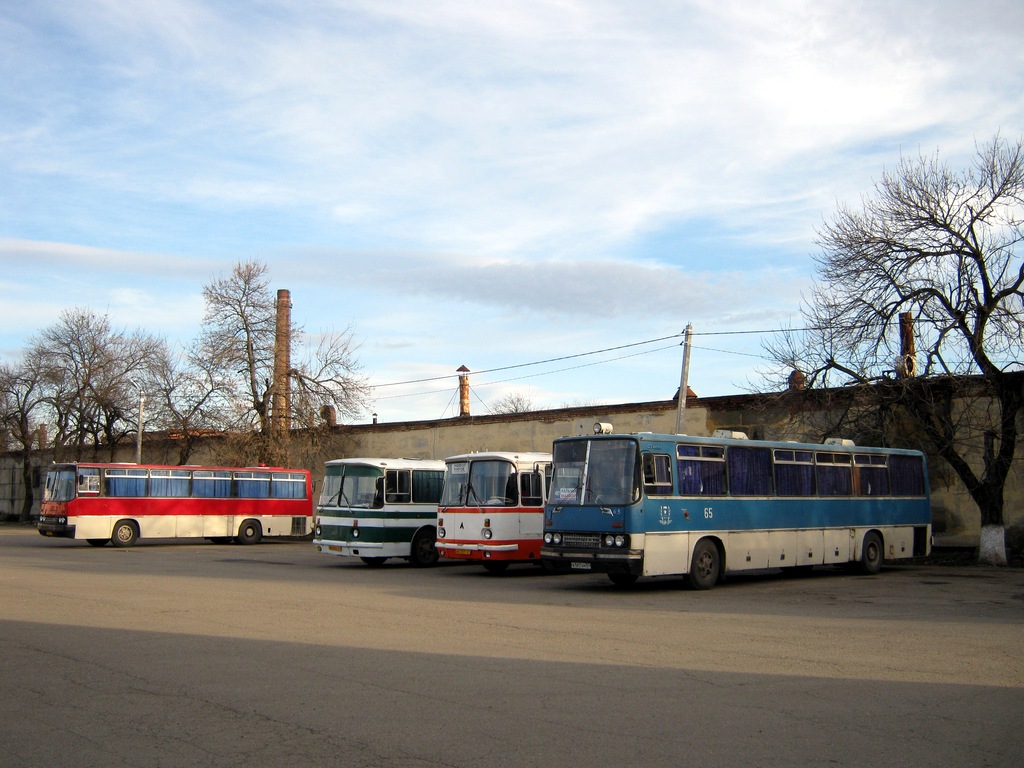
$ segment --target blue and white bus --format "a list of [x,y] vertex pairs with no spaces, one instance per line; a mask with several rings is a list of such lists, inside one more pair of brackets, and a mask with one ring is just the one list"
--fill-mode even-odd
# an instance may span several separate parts
[[885,560],[928,555],[931,547],[931,520],[925,458],[919,451],[855,446],[845,439],[816,444],[748,440],[742,433],[717,433],[711,437],[647,434],[611,434],[610,424],[596,424],[594,436],[558,438],[553,444],[553,478],[544,515],[542,563],[557,571],[606,573],[615,584],[630,584],[642,576],[684,575],[695,589],[709,589],[727,572],[779,568],[809,569],[816,565],[857,563],[863,573],[877,574]]

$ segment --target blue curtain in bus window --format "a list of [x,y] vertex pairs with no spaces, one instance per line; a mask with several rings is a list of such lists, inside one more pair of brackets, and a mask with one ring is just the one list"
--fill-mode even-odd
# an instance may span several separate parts
[[301,499],[305,498],[306,492],[306,487],[305,476],[300,473],[274,473],[271,482],[271,495],[273,498],[286,499]]
[[193,476],[193,497],[202,498],[231,498],[231,477],[228,471],[220,471],[196,470]]
[[923,496],[925,492],[924,483],[924,473],[922,460],[920,456],[892,455],[889,459],[889,466],[892,496]]
[[758,496],[772,494],[772,466],[770,448],[754,448],[730,446],[727,452],[729,487],[731,495]]
[[414,470],[412,478],[412,495],[414,503],[421,503],[436,504],[440,501],[444,478],[444,472],[437,470]]
[[852,496],[852,481],[850,461],[851,457],[847,454],[840,454],[818,453],[817,458],[817,483],[820,496]]
[[238,498],[269,498],[270,490],[270,473],[244,472],[239,472],[235,474],[237,493]]
[[179,498],[189,496],[189,485],[190,473],[186,470],[155,470],[150,471],[150,497],[168,497]]
[[856,476],[858,496],[885,496],[890,494],[889,474],[884,455],[874,454],[857,454],[854,458],[854,467]]
[[715,496],[724,495],[726,486],[725,479],[725,465],[722,447],[703,447],[688,445],[677,445],[677,466],[679,478],[679,494],[685,496]]
[[815,495],[813,457],[810,451],[775,450],[775,469],[776,493],[780,496],[797,496],[806,497]]
[[111,469],[106,471],[107,487],[107,495],[114,497],[142,497],[146,495],[146,470],[126,469]]

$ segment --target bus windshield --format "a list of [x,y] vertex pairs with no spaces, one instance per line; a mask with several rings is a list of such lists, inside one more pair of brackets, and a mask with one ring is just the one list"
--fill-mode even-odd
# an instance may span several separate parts
[[514,465],[505,460],[476,460],[472,461],[455,461],[448,463],[446,471],[441,506],[516,506],[518,502],[517,478]]
[[327,506],[335,506],[355,508],[368,508],[383,506],[383,497],[381,493],[381,484],[377,481],[383,477],[383,471],[376,467],[352,465],[332,466],[328,465],[326,468],[320,504]]
[[548,503],[559,505],[583,505],[587,504],[626,505],[636,502],[639,498],[637,447],[635,440],[625,439],[580,439],[554,443],[553,455],[554,474]]
[[47,473],[44,497],[44,501],[55,502],[67,502],[75,499],[76,481],[75,467],[65,467],[51,470]]

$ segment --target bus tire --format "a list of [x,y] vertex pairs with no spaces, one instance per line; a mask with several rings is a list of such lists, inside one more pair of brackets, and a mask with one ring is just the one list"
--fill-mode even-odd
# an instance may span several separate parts
[[483,564],[484,569],[490,573],[496,574],[505,572],[509,566],[509,561],[503,561],[499,560],[485,561]]
[[388,557],[361,557],[362,562],[368,566],[373,567],[379,567],[383,565],[388,559]]
[[869,531],[865,536],[862,543],[861,557],[858,563],[858,569],[860,573],[867,575],[874,575],[879,573],[882,567],[884,560],[884,544],[879,534],[874,531]]
[[131,520],[120,520],[114,525],[110,541],[114,546],[123,548],[132,546],[137,541],[139,534],[137,524]]
[[710,538],[700,539],[694,549],[688,576],[689,585],[695,590],[704,590],[712,588],[719,579],[721,567],[721,557],[717,546]]
[[416,533],[412,539],[409,560],[414,567],[427,567],[435,565],[439,558],[436,546],[436,535],[433,528],[423,528]]
[[91,538],[87,540],[90,545],[97,547],[102,547],[106,545],[111,539],[103,539]]
[[260,542],[263,534],[261,525],[259,521],[251,519],[245,519],[240,526],[236,539],[238,543],[247,545],[252,544],[256,544]]

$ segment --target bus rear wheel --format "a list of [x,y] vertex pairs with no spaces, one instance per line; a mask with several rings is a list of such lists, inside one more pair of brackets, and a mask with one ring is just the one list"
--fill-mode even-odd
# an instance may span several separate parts
[[721,559],[718,548],[712,540],[703,539],[697,543],[694,549],[688,576],[689,584],[693,589],[702,590],[709,589],[715,585],[720,575]]
[[423,567],[432,566],[437,563],[439,556],[435,545],[436,539],[432,529],[422,529],[416,533],[412,540],[409,559],[410,563],[416,567]]
[[256,544],[260,542],[262,538],[262,527],[258,520],[244,520],[239,529],[236,539],[241,544]]
[[861,573],[867,575],[874,575],[880,572],[884,559],[884,546],[880,536],[877,532],[871,531],[865,535],[862,546],[862,553],[858,566]]
[[132,520],[120,520],[114,526],[110,542],[117,547],[131,547],[137,540],[139,535],[137,526]]

